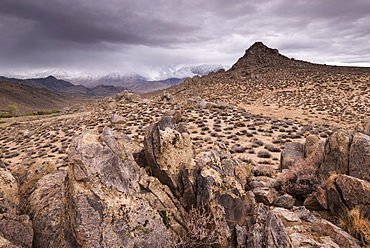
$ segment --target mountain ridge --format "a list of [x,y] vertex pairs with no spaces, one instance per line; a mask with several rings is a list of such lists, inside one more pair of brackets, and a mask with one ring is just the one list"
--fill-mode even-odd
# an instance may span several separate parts
[[108,96],[120,93],[127,88],[121,86],[117,86],[119,87],[108,85],[98,85],[92,88],[87,87],[82,85],[75,85],[70,82],[64,80],[58,79],[50,74],[50,76],[43,78],[20,79],[16,78],[9,78],[0,76],[0,81],[17,83],[21,84],[26,85],[32,88],[44,88],[52,91],[58,93],[74,94],[78,95],[78,94],[94,96]]

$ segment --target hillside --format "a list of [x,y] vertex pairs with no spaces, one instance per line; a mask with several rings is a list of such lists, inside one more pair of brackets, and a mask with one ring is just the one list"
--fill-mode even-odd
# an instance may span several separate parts
[[270,116],[285,117],[295,117],[321,123],[329,123],[333,125],[352,125],[366,116],[370,109],[369,103],[370,91],[370,68],[321,65],[289,58],[279,53],[277,49],[268,48],[261,42],[255,42],[245,53],[228,71],[221,71],[200,77],[196,76],[185,80],[182,84],[165,89],[180,99],[185,99],[191,96],[199,96],[205,99],[237,104],[254,113],[263,113]]
[[9,82],[22,84],[33,88],[40,89],[47,89],[53,92],[60,93],[72,94],[77,95],[103,96],[110,96],[121,92],[127,88],[121,86],[103,85],[98,85],[94,87],[90,88],[86,87],[82,85],[75,85],[67,81],[58,79],[53,76],[49,76],[45,78],[21,79],[13,78],[9,78],[0,76],[0,82]]
[[82,103],[95,100],[100,98],[90,96],[76,95],[71,95],[56,93],[44,88],[34,88],[21,84],[17,83],[5,82],[0,82],[0,113],[8,111],[7,105],[18,105],[18,113],[28,113],[47,110],[60,110],[65,107],[75,105],[73,104]]

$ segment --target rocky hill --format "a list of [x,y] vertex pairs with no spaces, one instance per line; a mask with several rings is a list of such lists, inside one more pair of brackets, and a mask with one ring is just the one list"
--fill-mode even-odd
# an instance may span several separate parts
[[[343,91],[345,97],[355,96],[353,100],[345,98],[348,108],[365,107],[355,94],[360,88],[346,90],[341,83],[315,81],[329,75],[330,80],[344,77],[353,85],[364,87],[362,80],[367,79],[366,68],[354,68],[355,74],[349,73],[353,68],[343,68],[335,73],[336,68],[288,59],[258,42],[229,71],[215,73],[205,77],[196,77],[166,91],[143,95],[136,95],[128,91],[98,101],[72,107],[55,116],[38,116],[32,119],[6,120],[0,127],[0,245],[7,247],[256,247],[366,247],[370,245],[370,158],[370,119],[362,118],[349,130],[340,125],[356,118],[322,123],[304,118],[315,114],[304,115],[290,105],[288,98],[300,92],[299,99],[291,100],[291,105],[302,98],[302,108],[311,109],[319,95],[328,90],[320,85],[333,84],[331,94]],[[273,115],[260,113],[272,100],[279,102],[285,115],[271,111]],[[321,119],[330,117],[329,112],[323,111]],[[255,108],[256,114],[248,110],[248,106]],[[288,116],[289,111],[296,111],[294,116]],[[250,96],[251,104],[244,102]],[[294,65],[298,68],[294,76]],[[251,94],[242,95],[243,90]]]
[[266,47],[263,43],[257,42],[247,49],[244,56],[235,63],[230,70],[210,74],[206,76],[189,78],[179,85],[166,90],[182,100],[192,96],[198,96],[208,100],[233,103],[239,104],[248,110],[256,114],[263,113],[267,115],[283,117],[299,117],[315,122],[326,123],[339,126],[353,126],[369,112],[370,76],[370,68],[321,65],[298,60],[281,55],[277,50]]

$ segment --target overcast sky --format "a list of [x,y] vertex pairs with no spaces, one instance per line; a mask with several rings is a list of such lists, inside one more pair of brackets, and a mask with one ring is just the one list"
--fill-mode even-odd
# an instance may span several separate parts
[[256,41],[262,41],[269,47],[278,49],[281,54],[298,59],[319,63],[357,65],[370,66],[370,0],[364,0],[177,0],[0,0],[0,73],[5,74],[11,72],[17,74],[59,70],[68,72],[89,74],[128,71],[145,72],[153,76],[158,68],[182,65],[219,64],[229,67]]

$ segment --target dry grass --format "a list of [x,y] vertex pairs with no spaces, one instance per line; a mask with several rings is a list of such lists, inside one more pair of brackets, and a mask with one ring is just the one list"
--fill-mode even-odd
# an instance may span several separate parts
[[370,247],[370,221],[365,217],[365,213],[366,211],[362,208],[358,206],[356,206],[356,207],[349,211],[339,216],[339,226],[340,226],[353,236],[361,241],[365,248],[366,247]]
[[193,208],[189,210],[188,215],[186,226],[187,230],[185,236],[182,237],[180,243],[177,244],[176,247],[197,248],[204,247],[204,248],[208,247],[212,247],[220,242],[218,234],[216,229],[218,220],[216,219],[202,207],[198,208]]

